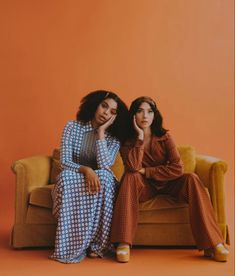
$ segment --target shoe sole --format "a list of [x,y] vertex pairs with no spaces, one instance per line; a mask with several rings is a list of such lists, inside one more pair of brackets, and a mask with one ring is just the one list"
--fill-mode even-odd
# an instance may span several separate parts
[[125,263],[127,263],[129,261],[129,257],[121,254],[118,254],[116,257],[118,262]]
[[215,254],[214,256],[214,260],[218,262],[227,262],[228,256],[229,255],[223,254]]

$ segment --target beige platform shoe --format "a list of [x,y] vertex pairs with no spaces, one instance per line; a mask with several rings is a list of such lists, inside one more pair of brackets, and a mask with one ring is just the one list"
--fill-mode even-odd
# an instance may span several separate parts
[[116,257],[118,262],[125,263],[129,262],[130,256],[130,246],[128,245],[121,245],[117,247],[116,252]]
[[212,257],[215,261],[222,262],[226,262],[228,258],[229,254],[229,252],[227,248],[222,244],[219,244],[214,248],[204,250],[204,256],[207,257]]

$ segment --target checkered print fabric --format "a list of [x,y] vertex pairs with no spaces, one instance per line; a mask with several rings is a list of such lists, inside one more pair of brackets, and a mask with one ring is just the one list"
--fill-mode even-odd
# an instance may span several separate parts
[[[58,221],[55,242],[55,248],[53,254],[49,257],[64,263],[75,263],[79,262],[86,256],[86,252],[88,248],[102,257],[104,253],[109,247],[110,243],[109,239],[113,208],[113,203],[115,194],[116,180],[110,168],[113,164],[120,146],[118,141],[107,134],[105,140],[97,140],[93,129],[90,122],[86,124],[82,124],[78,122],[72,121],[65,126],[62,138],[61,149],[61,165],[63,170],[58,177],[58,180],[52,193],[53,201],[53,213]],[[89,166],[89,159],[92,168],[94,169],[100,180],[102,188],[100,192],[93,194],[89,194],[87,190],[84,175],[78,171],[81,165]]]

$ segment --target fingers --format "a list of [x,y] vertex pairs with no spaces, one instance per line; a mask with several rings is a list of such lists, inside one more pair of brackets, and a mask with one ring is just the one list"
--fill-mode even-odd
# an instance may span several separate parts
[[133,121],[135,128],[138,128],[136,121],[136,118],[134,114],[133,119]]
[[115,120],[117,116],[118,115],[112,115],[109,120],[104,123],[104,124],[99,127],[102,128],[105,130],[111,125],[112,125]]
[[134,114],[133,119],[133,120],[136,125],[136,116]]
[[88,171],[87,169],[85,174],[84,172],[85,178],[85,180],[87,191],[92,194],[95,193],[99,192],[101,189],[101,184],[99,178],[95,172],[95,171],[90,168],[89,169]]
[[100,192],[101,188],[101,184],[98,178],[96,179],[98,180],[88,181],[87,184],[88,188],[88,192],[92,194]]
[[100,191],[101,187],[99,179],[93,183],[93,188],[92,192],[95,193],[101,192]]
[[138,126],[136,121],[136,117],[134,115],[133,120],[134,126],[137,132],[140,132],[141,130],[139,126]]
[[112,125],[117,115],[114,115],[103,125],[106,126],[107,129],[110,125]]
[[110,125],[114,122],[117,116],[118,115],[114,115],[111,117],[110,124]]

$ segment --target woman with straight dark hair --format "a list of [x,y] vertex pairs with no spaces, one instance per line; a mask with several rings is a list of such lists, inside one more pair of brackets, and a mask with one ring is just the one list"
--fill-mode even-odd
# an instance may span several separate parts
[[55,187],[52,193],[53,201],[53,213],[57,220],[57,226],[54,252],[50,258],[65,263],[76,263],[81,261],[88,255],[91,257],[102,257],[110,247],[110,242],[109,238],[115,192],[116,179],[110,167],[113,165],[121,143],[123,138],[122,131],[125,133],[128,111],[126,106],[123,102],[115,93],[109,91],[99,90],[90,93],[82,99],[76,121],[69,121],[66,125],[63,132],[61,143],[60,161],[62,170],[58,177]]
[[193,235],[196,243],[199,249],[204,251],[205,256],[213,257],[217,261],[226,261],[229,253],[224,246],[224,242],[222,234],[216,221],[211,203],[204,186],[196,174],[192,173],[183,173],[183,168],[181,159],[174,142],[170,134],[162,125],[162,116],[157,107],[155,102],[149,97],[140,97],[132,102],[130,109],[131,124],[128,139],[122,147],[121,152],[125,168],[125,172],[121,183],[116,202],[113,217],[111,236],[111,242],[118,244],[116,252],[116,257],[119,262],[129,262],[130,250],[136,231],[138,214],[139,202],[144,202],[154,197],[158,194],[168,194],[180,201],[188,203],[189,207],[190,222]]

